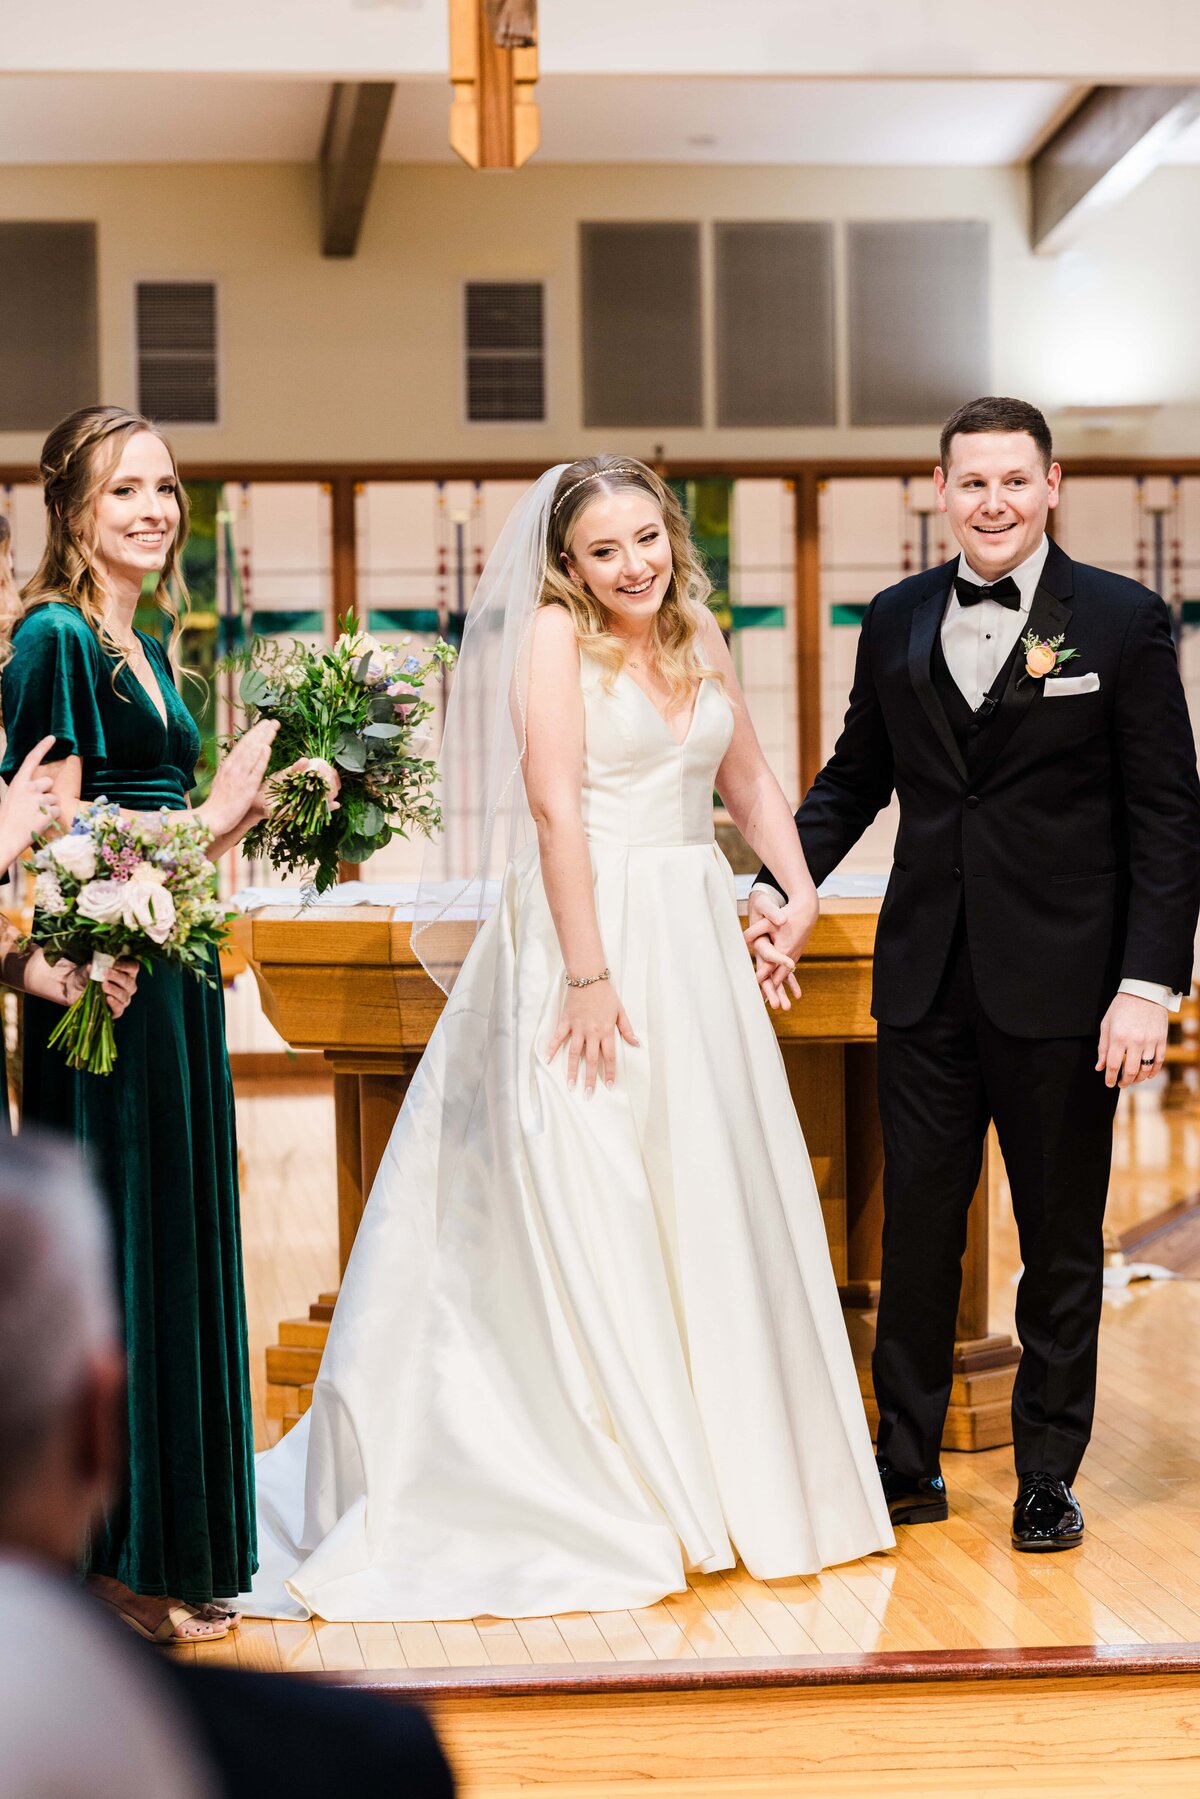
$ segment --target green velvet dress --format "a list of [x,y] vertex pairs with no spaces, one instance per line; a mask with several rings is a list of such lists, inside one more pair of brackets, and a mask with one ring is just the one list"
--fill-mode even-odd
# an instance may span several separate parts
[[[127,1490],[92,1543],[90,1567],[145,1595],[170,1595],[194,1603],[247,1590],[256,1567],[253,1452],[232,1086],[225,1043],[223,991],[178,968],[159,963],[141,973],[133,1002],[116,1025],[117,1065],[108,1077],[73,1072],[47,1041],[62,1009],[33,998],[26,999],[23,1116],[70,1133],[91,1151],[110,1207],[127,1344],[130,1472]],[[18,628],[1,683],[8,748],[0,772],[9,777],[32,746],[50,731],[57,740],[50,758],[81,757],[83,800],[104,796],[133,811],[184,808],[200,746],[197,730],[177,691],[166,652],[153,638],[141,636],[165,703],[167,724],[130,670],[116,666],[76,608],[56,601],[34,610]]]

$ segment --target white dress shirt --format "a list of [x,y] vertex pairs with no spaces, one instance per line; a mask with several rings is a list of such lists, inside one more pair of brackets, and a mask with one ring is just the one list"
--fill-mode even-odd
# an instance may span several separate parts
[[[1020,593],[1019,611],[987,598],[964,609],[953,586],[941,626],[941,645],[949,673],[973,710],[977,710],[1019,639],[1027,632],[1030,609],[1049,553],[1050,543],[1045,533],[1037,549],[1011,573]],[[1128,979],[1121,981],[1118,991],[1153,1001],[1177,1013],[1182,996],[1157,983]],[[985,584],[961,552],[955,574],[980,586]],[[757,883],[753,889],[775,903],[783,897],[766,883]]]
[[[977,710],[1017,642],[1027,632],[1030,608],[1049,553],[1049,539],[1044,534],[1040,544],[1030,557],[1011,572],[1020,592],[1020,610],[1015,610],[995,600],[982,600],[964,609],[953,587],[941,627],[941,644],[949,672],[973,711]],[[970,566],[963,552],[954,574],[976,585],[984,585],[983,579]]]

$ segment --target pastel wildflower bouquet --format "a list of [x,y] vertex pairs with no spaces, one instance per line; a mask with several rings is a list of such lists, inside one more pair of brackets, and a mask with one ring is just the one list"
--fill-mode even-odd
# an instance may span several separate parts
[[278,721],[268,774],[272,795],[271,811],[244,839],[244,854],[265,857],[277,869],[308,872],[318,893],[337,883],[339,862],[361,863],[397,835],[433,834],[442,822],[436,793],[437,765],[425,752],[432,747],[428,721],[435,709],[425,685],[454,664],[456,650],[440,640],[422,656],[388,649],[358,627],[352,614],[331,649],[257,639],[246,653],[229,658],[224,667],[242,670],[239,695],[249,727],[262,718]]
[[91,978],[52,1032],[48,1042],[63,1049],[70,1067],[107,1075],[116,1061],[114,1021],[100,984],[115,960],[132,959],[144,967],[161,960],[189,969],[214,985],[210,952],[221,943],[232,915],[218,898],[216,869],[205,852],[213,834],[200,818],[187,809],[123,817],[119,806],[102,799],[80,806],[69,833],[39,845],[26,866],[34,876],[34,916],[25,948],[40,947],[51,964],[63,959],[91,967]]

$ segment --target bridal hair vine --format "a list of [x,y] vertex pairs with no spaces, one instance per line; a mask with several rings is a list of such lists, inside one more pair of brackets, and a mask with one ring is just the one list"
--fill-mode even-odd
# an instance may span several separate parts
[[552,507],[551,517],[555,516],[561,507],[571,495],[590,480],[623,474],[640,475],[644,472],[640,468],[627,465],[620,465],[594,470],[576,482],[563,493]]

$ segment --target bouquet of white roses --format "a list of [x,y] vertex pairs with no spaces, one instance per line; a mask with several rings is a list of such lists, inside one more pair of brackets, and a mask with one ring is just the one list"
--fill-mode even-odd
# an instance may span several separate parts
[[423,752],[430,747],[428,721],[435,708],[423,689],[430,678],[453,665],[457,652],[441,640],[421,656],[386,648],[348,617],[332,649],[257,639],[247,652],[229,659],[226,668],[241,669],[240,699],[250,725],[264,718],[278,722],[269,768],[273,802],[270,814],[247,834],[243,850],[287,871],[312,870],[317,892],[336,884],[339,862],[362,862],[396,836],[415,830],[430,836],[442,822],[435,794],[436,763]]
[[215,868],[205,852],[212,834],[207,825],[189,810],[163,810],[156,814],[122,817],[119,807],[102,799],[80,807],[69,833],[39,846],[26,866],[34,876],[34,917],[25,948],[40,947],[51,964],[63,958],[80,965],[91,963],[91,979],[52,1032],[49,1043],[62,1046],[71,1067],[98,1074],[109,1074],[117,1058],[113,1019],[99,984],[114,961],[127,958],[146,966],[159,959],[187,968],[212,983],[211,950],[221,943],[232,915],[217,897]]

